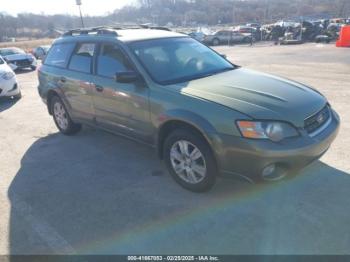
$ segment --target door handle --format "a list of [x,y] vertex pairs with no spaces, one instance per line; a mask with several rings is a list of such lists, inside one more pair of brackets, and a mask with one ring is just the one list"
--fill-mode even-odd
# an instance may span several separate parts
[[104,88],[103,87],[99,85],[95,85],[95,89],[99,92],[103,92]]

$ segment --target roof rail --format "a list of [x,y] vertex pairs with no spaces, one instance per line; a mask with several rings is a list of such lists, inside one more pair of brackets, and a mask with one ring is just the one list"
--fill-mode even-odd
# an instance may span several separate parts
[[167,31],[172,31],[168,28],[163,26],[154,26],[146,24],[141,24],[140,27],[146,29],[160,30]]
[[147,24],[116,24],[110,27],[111,28],[116,30],[131,29],[152,29],[157,30],[172,31],[169,28],[160,26],[154,26]]
[[114,28],[108,27],[95,27],[93,28],[85,28],[73,29],[68,31],[63,34],[63,37],[69,36],[82,35],[94,34],[99,35],[109,35],[118,36],[118,35]]
[[90,34],[103,35],[107,35],[118,36],[118,34],[115,30],[132,29],[151,29],[162,30],[171,31],[171,30],[165,27],[151,26],[143,24],[144,25],[135,25],[131,24],[133,25],[120,25],[108,26],[104,26],[89,28],[83,28],[73,29],[66,32],[62,35],[64,37],[69,36],[86,35]]

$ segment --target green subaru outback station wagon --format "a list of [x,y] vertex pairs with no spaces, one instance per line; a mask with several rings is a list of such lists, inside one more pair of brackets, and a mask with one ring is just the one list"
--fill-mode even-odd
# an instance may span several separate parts
[[226,173],[243,177],[250,181],[276,180],[294,173],[320,157],[327,151],[338,132],[340,119],[325,97],[315,90],[302,84],[274,76],[245,69],[233,64],[208,47],[185,35],[167,31],[147,29],[117,29],[101,28],[71,30],[54,42],[39,72],[39,92],[58,128],[65,135],[77,134],[83,124],[91,125],[153,146],[177,183],[187,189],[197,192],[207,191],[214,185],[217,175]]

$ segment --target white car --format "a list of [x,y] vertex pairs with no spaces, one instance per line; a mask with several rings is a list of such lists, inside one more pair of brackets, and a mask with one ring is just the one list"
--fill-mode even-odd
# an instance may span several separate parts
[[26,52],[21,49],[13,47],[9,48],[1,48],[0,50],[0,54],[7,63],[12,69],[12,70],[16,70],[20,69],[29,68],[33,70],[36,70],[37,66],[37,61],[35,57],[31,54],[26,53]]
[[21,92],[17,82],[16,75],[6,62],[0,56],[0,97],[13,97],[17,99],[21,98]]

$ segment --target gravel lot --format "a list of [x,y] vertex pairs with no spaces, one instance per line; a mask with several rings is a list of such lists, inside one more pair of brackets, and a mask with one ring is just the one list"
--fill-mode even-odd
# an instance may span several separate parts
[[216,187],[208,194],[193,194],[179,187],[164,170],[152,149],[128,140],[86,127],[76,137],[66,137],[59,134],[37,93],[37,80],[35,72],[22,72],[18,77],[24,97],[18,102],[0,100],[0,254],[195,254],[350,254],[350,229],[349,225],[350,203],[350,159],[349,155],[350,137],[350,49],[336,49],[333,45],[272,46],[262,44],[253,47],[244,46],[218,47],[217,50],[239,65],[279,75],[299,81],[314,87],[325,94],[342,119],[342,126],[339,136],[327,154],[320,160],[305,169],[295,178],[265,185],[252,185],[226,177],[220,179]]

